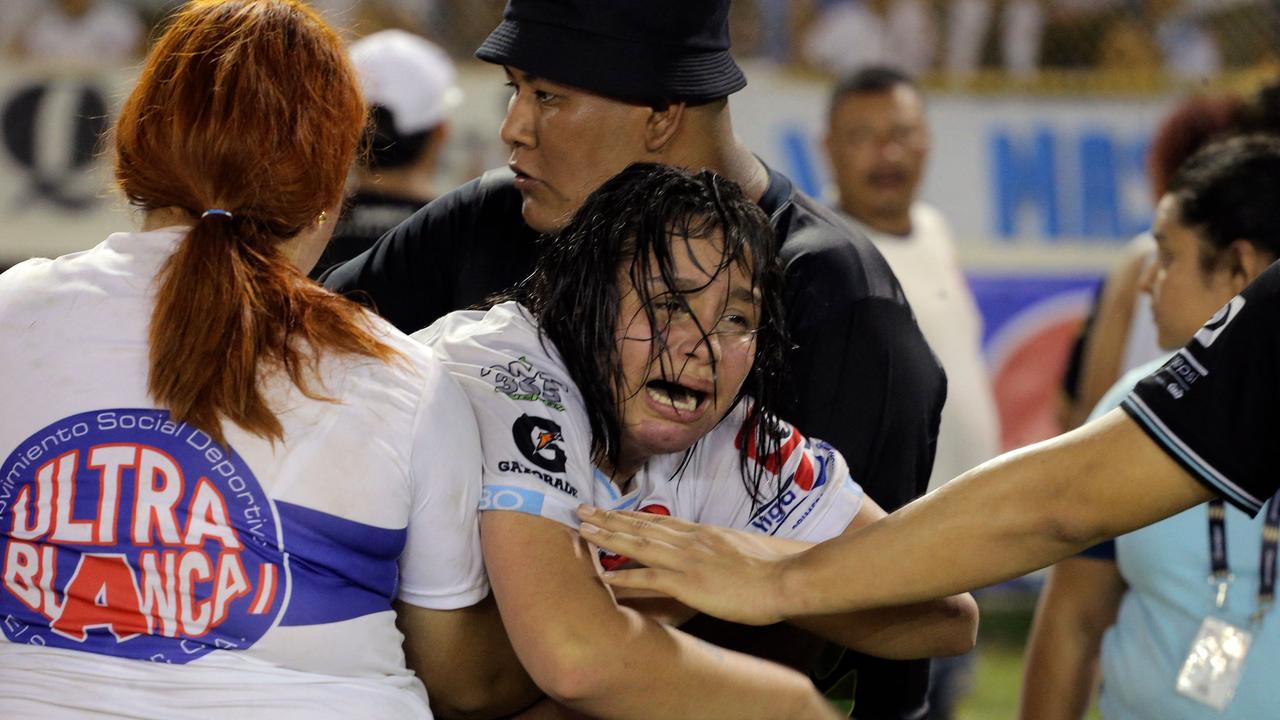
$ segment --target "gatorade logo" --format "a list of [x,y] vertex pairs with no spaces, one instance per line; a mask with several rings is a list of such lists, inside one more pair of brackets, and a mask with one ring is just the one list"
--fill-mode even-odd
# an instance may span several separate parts
[[167,412],[149,409],[110,409],[80,414],[58,421],[25,439],[0,466],[0,626],[9,640],[162,662],[187,663],[215,649],[245,649],[265,634],[283,608],[288,580],[277,517],[268,497],[241,458],[199,430],[170,420]]
[[536,466],[553,473],[563,473],[566,468],[566,454],[560,443],[564,440],[560,426],[551,420],[526,414],[517,419],[513,424],[512,432],[514,441],[521,454]]

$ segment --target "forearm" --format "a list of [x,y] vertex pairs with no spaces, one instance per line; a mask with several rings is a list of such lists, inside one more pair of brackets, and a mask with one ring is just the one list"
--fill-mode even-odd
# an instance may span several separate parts
[[791,620],[792,624],[852,650],[887,659],[906,660],[962,654],[972,649],[976,641],[979,614],[977,606],[971,596],[965,593],[942,599],[900,606],[880,608],[836,614],[798,617]]
[[991,461],[869,527],[822,544],[777,563],[777,613],[790,617],[917,602],[987,585],[1045,566],[1096,542],[1142,526],[1208,499],[1212,494],[1188,475],[1119,410],[1070,433]]
[[1069,619],[1051,616],[1039,611],[1027,647],[1018,716],[1023,720],[1079,720],[1083,718],[1094,690],[1097,668],[1097,638],[1090,639],[1081,634],[1078,627],[1072,627]]
[[[904,660],[963,654],[974,647],[979,619],[978,607],[970,595],[962,593],[950,597],[905,605],[831,614],[798,617],[791,620],[792,624],[827,640],[859,652],[887,659]],[[768,536],[757,536],[761,544],[780,555],[793,555],[813,547],[815,543]],[[878,507],[868,508],[862,514],[871,516],[869,524],[882,519],[883,513]],[[854,524],[862,524],[860,517]]]
[[604,637],[595,659],[595,678],[580,696],[557,697],[569,707],[588,715],[616,718],[692,717],[736,719],[741,717],[793,719],[839,717],[804,675],[780,665],[715,646],[632,613],[632,630],[625,639]]
[[831,711],[805,676],[784,667],[708,645],[618,604],[600,582],[592,560],[594,553],[572,530],[546,519],[509,512],[489,512],[482,515],[482,540],[493,589],[517,655],[540,689],[577,712],[613,718],[688,717],[711,718],[762,718],[823,717]]
[[1114,562],[1105,558],[1073,557],[1062,561],[1051,570],[1040,596],[1027,644],[1020,710],[1020,717],[1026,720],[1080,720],[1084,716],[1096,686],[1098,662],[1102,637],[1105,631],[1114,621],[1125,587]]

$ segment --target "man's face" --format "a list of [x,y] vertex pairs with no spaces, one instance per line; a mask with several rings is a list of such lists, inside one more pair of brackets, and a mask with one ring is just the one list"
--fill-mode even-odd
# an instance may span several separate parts
[[500,134],[503,141],[511,150],[509,165],[516,173],[516,185],[523,197],[522,213],[526,222],[538,232],[554,232],[564,226],[592,191],[633,162],[646,160],[645,135],[646,123],[652,112],[650,108],[609,98],[581,89],[550,82],[511,67],[505,67],[509,86],[513,90]]
[[874,227],[906,219],[920,181],[929,143],[921,97],[912,87],[900,84],[885,92],[847,95],[838,101],[831,114],[826,146],[839,192],[841,207],[852,216]]
[[1157,329],[1159,346],[1167,350],[1183,346],[1206,321],[1236,293],[1236,286],[1232,284],[1230,272],[1223,266],[1205,271],[1201,259],[1202,248],[1206,246],[1197,230],[1184,224],[1181,219],[1178,199],[1167,193],[1157,206],[1152,231],[1157,243],[1156,259],[1149,266],[1140,280],[1140,288],[1150,295],[1153,318]]
[[713,429],[726,414],[753,366],[756,346],[755,333],[760,312],[760,297],[737,262],[722,269],[723,235],[717,230],[710,238],[672,238],[675,288],[665,286],[656,264],[650,269],[648,292],[657,326],[652,325],[631,280],[629,265],[619,269],[622,293],[617,338],[624,387],[619,389],[618,414],[621,424],[621,459],[625,466],[636,467],[654,455],[684,451]]

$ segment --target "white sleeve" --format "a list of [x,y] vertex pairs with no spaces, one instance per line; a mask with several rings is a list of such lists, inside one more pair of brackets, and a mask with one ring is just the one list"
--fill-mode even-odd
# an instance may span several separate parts
[[758,501],[753,501],[745,480],[738,447],[749,436],[744,430],[745,411],[739,408],[706,438],[698,454],[705,455],[688,468],[697,474],[686,479],[701,484],[703,489],[693,495],[696,507],[681,508],[682,514],[696,521],[800,540],[820,542],[841,534],[861,509],[865,495],[861,487],[852,479],[847,465],[840,453],[824,441],[807,438],[791,425],[776,419],[771,420],[781,441],[779,450],[768,458],[759,458],[749,441],[747,472],[749,477],[759,468],[761,472]]
[[405,548],[401,557],[399,597],[404,601],[423,608],[446,610],[470,606],[483,599],[489,592],[479,541],[477,506],[481,492],[480,438],[468,399],[438,361],[427,364],[423,395],[416,415],[410,463],[410,476],[412,505]]
[[574,511],[579,503],[593,503],[594,472],[590,457],[590,437],[583,411],[574,405],[578,399],[568,382],[525,357],[515,358],[493,350],[480,364],[477,357],[467,357],[468,362],[448,361],[449,370],[470,399],[480,431],[483,466],[483,489],[479,504],[480,511],[507,510],[542,516],[576,529],[579,524]]

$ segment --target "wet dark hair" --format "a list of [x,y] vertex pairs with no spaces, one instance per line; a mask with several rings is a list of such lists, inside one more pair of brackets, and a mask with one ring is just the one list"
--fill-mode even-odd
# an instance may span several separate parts
[[1201,263],[1206,272],[1214,268],[1221,252],[1236,240],[1245,240],[1273,256],[1280,256],[1280,162],[1280,139],[1264,135],[1251,135],[1231,138],[1208,145],[1192,155],[1171,180],[1168,190],[1177,200],[1181,223],[1197,230],[1202,239]]
[[[779,398],[783,356],[786,344],[781,303],[782,275],[776,255],[775,238],[766,214],[732,182],[708,170],[693,174],[663,165],[640,163],[631,165],[591,194],[564,230],[545,239],[535,271],[513,294],[535,316],[542,338],[556,347],[583,399],[591,427],[593,459],[619,463],[621,430],[617,404],[625,387],[617,339],[623,285],[621,269],[632,284],[651,327],[662,327],[656,316],[649,272],[656,265],[665,287],[676,288],[674,257],[684,247],[672,238],[704,238],[719,230],[725,240],[718,266],[705,269],[715,278],[735,265],[742,270],[761,299],[754,363],[730,410],[747,396],[754,398],[746,425],[755,437],[737,443],[747,489],[755,502],[761,502],[760,487],[763,467],[748,464],[749,457],[770,457],[781,443],[772,416],[767,415]],[[651,339],[664,378],[675,378],[679,372],[665,343],[665,332]],[[664,295],[664,303],[675,299],[688,310],[683,294]],[[711,329],[698,324],[704,343]],[[718,359],[711,356],[713,376]]]

